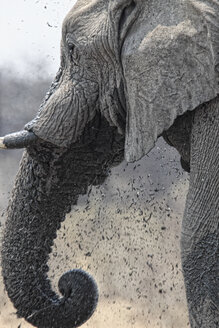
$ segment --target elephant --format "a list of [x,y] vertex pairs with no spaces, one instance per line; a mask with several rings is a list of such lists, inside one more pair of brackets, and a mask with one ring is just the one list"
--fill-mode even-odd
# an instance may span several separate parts
[[7,217],[2,244],[2,273],[6,290],[19,315],[38,328],[62,328],[78,327],[87,321],[96,309],[98,298],[98,288],[92,276],[80,269],[68,271],[60,279],[58,285],[62,298],[53,291],[47,275],[48,269],[47,261],[57,231],[66,215],[77,202],[79,195],[87,193],[90,186],[102,184],[109,173],[109,169],[125,160],[129,162],[137,161],[153,148],[157,139],[161,136],[180,153],[182,166],[190,175],[190,183],[182,225],[181,246],[182,265],[191,328],[219,328],[219,169],[218,133],[219,115],[219,0],[153,0],[149,1],[135,0],[78,0],[63,22],[61,48],[60,68],[34,119],[25,125],[24,130],[0,138],[0,148],[25,148],[7,211]]

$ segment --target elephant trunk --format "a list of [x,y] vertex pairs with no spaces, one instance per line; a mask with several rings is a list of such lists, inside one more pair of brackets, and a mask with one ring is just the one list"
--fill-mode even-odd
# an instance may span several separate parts
[[68,149],[60,149],[39,140],[25,151],[16,180],[8,210],[8,215],[3,239],[2,252],[2,271],[6,290],[16,309],[18,316],[23,317],[33,325],[39,328],[59,328],[78,327],[90,317],[95,309],[98,298],[97,286],[91,277],[81,270],[75,270],[65,273],[59,281],[59,289],[63,297],[59,297],[52,289],[47,275],[48,269],[47,263],[53,242],[56,237],[56,232],[65,218],[65,214],[69,212],[72,204],[76,204],[79,195],[86,193],[89,185],[102,184],[107,175],[108,167],[119,163],[123,160],[124,138],[118,135],[115,128],[110,127],[105,120],[101,120],[101,124],[97,125],[93,124],[91,128],[86,129],[87,136],[83,137],[83,143]]
[[[70,208],[71,202],[76,203],[78,194],[86,192],[86,182],[79,183],[72,186],[73,197],[71,200],[69,186],[65,186],[71,172],[64,172],[68,168],[61,163],[73,160],[71,152],[52,151],[39,146],[37,150],[31,149],[24,154],[9,208],[2,250],[2,270],[6,289],[9,296],[17,309],[17,314],[35,326],[40,328],[51,327],[78,327],[91,316],[96,306],[98,297],[96,284],[90,276],[81,270],[73,270],[63,275],[59,281],[59,289],[63,296],[62,299],[52,291],[47,275],[48,268],[47,261],[56,233]],[[74,159],[77,163],[80,159]]]

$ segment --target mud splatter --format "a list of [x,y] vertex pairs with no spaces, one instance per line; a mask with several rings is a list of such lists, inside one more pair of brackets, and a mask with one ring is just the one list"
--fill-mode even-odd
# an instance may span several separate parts
[[[110,176],[102,186],[92,188],[88,196],[81,197],[77,205],[67,217],[59,232],[50,257],[50,277],[56,290],[58,279],[62,273],[72,268],[80,267],[91,273],[95,278],[98,284],[100,293],[100,302],[94,316],[83,326],[91,328],[108,327],[129,328],[186,328],[188,324],[184,287],[181,269],[179,243],[181,222],[188,185],[188,175],[181,170],[177,153],[160,139],[153,151],[139,162],[127,165],[124,161],[119,167],[113,169]],[[20,129],[33,117],[50,83],[46,76],[42,74],[40,78],[32,79],[20,78],[10,73],[5,69],[0,72],[0,88],[1,92],[0,105],[0,135]],[[22,152],[18,151],[0,152],[0,191],[1,230],[5,219],[4,212]],[[0,327],[4,328],[31,327],[21,319],[16,319],[15,311],[5,293],[1,278],[0,281]]]

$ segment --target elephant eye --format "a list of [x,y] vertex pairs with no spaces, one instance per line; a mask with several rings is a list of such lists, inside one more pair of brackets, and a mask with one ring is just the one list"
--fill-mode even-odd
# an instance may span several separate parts
[[78,59],[78,52],[77,48],[73,42],[69,40],[67,40],[68,51],[73,62],[76,63],[77,63]]
[[66,38],[66,42],[68,49],[69,52],[72,53],[75,47],[75,45],[71,38],[69,34],[67,34]]
[[67,41],[68,53],[69,51],[70,55],[72,55],[74,50],[75,46],[72,42]]
[[74,48],[74,44],[72,43],[68,43],[69,52],[71,52],[69,53],[73,52]]

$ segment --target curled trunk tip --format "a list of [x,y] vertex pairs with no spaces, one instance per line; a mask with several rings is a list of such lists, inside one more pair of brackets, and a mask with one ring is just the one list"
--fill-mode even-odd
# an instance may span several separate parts
[[80,269],[74,269],[63,274],[59,280],[58,284],[59,290],[63,297],[55,301],[51,302],[50,306],[38,310],[27,317],[26,320],[38,328],[75,328],[80,326],[90,318],[95,310],[98,302],[98,290],[97,285],[93,278],[86,272]]

